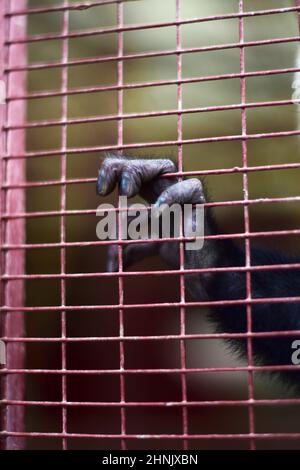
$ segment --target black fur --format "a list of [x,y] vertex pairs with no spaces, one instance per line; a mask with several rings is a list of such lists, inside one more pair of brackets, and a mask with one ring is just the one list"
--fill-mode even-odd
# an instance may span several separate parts
[[[106,195],[114,189],[115,185],[119,184],[121,192],[129,197],[139,194],[151,204],[158,200],[162,193],[174,200],[174,192],[180,203],[184,202],[202,203],[207,200],[206,190],[199,180],[191,179],[183,183],[177,178],[160,177],[165,173],[176,173],[176,165],[169,160],[155,159],[130,159],[113,155],[105,159],[98,177],[97,188],[99,194]],[[222,273],[205,273],[189,274],[185,276],[186,287],[196,301],[218,301],[246,299],[246,272],[224,272]],[[300,297],[300,269],[272,269],[251,272],[251,299],[296,297]],[[217,240],[207,239],[201,251],[185,251],[185,268],[245,267],[245,250],[231,240]],[[252,304],[252,332],[268,332],[300,330],[300,310],[298,302],[281,302],[271,303],[267,301],[260,304]],[[253,338],[254,365],[292,365],[292,342],[300,337],[293,336]],[[123,263],[125,268],[144,257],[160,254],[169,266],[179,268],[179,247],[177,242],[128,245],[123,248]],[[218,332],[235,333],[247,333],[247,309],[245,304],[228,306],[222,305],[211,309],[210,318],[215,325]],[[300,258],[295,259],[279,252],[253,248],[251,243],[251,266],[299,263]],[[300,366],[298,370],[284,371],[280,374],[285,382],[300,389]],[[205,235],[219,234],[218,228],[211,211],[205,211]],[[108,271],[118,271],[118,259],[115,246],[110,246],[108,258]],[[230,342],[238,352],[245,355],[247,351],[247,339],[235,339]]]

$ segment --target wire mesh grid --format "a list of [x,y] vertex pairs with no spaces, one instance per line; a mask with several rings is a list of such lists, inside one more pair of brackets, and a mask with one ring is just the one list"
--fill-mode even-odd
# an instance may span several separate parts
[[[300,331],[252,332],[252,305],[266,303],[299,302],[299,298],[252,298],[251,272],[272,270],[275,266],[251,266],[250,244],[260,239],[297,238],[300,234],[298,228],[253,230],[250,225],[251,208],[259,206],[272,207],[285,203],[299,203],[300,196],[250,197],[249,178],[258,173],[268,177],[271,171],[296,171],[300,166],[295,156],[290,162],[255,164],[249,162],[249,144],[276,140],[291,141],[299,135],[299,129],[249,131],[247,116],[252,110],[281,109],[295,105],[295,99],[247,101],[246,80],[290,75],[300,70],[293,66],[247,70],[246,54],[250,48],[297,45],[300,34],[247,41],[244,24],[248,20],[296,17],[300,5],[248,10],[246,0],[235,1],[236,11],[185,18],[182,13],[183,0],[168,2],[176,14],[172,20],[135,23],[126,22],[124,11],[131,2],[108,0],[89,2],[63,2],[53,5],[27,7],[26,0],[1,3],[1,40],[4,45],[0,71],[7,84],[7,107],[0,107],[4,146],[1,160],[1,296],[2,336],[7,348],[7,364],[0,369],[3,388],[3,426],[1,435],[5,448],[171,448],[260,448],[277,441],[299,448],[300,431],[275,426],[267,432],[257,421],[256,410],[298,407],[300,398],[257,398],[255,394],[255,374],[297,369],[295,365],[259,366],[253,360],[252,341],[253,337],[300,336]],[[177,238],[180,243],[180,269],[146,269],[123,271],[122,246],[140,241],[118,240],[119,273],[99,272],[96,259],[114,241],[89,240],[96,213],[85,194],[95,185],[95,178],[74,162],[77,157],[95,162],[99,151],[126,152],[133,151],[168,152],[174,147],[176,151],[179,177],[232,175],[241,177],[242,198],[206,203],[206,207],[242,209],[243,225],[238,231],[206,236],[206,239],[233,239],[245,244],[245,265],[240,267],[192,269],[189,273],[222,272],[246,272],[246,299],[195,302],[185,298],[184,235]],[[247,333],[196,332],[189,327],[189,318],[195,310],[226,304],[245,305],[247,312]],[[190,358],[190,343],[215,341],[221,339],[238,338],[247,340],[247,364],[196,365]],[[217,104],[206,106],[186,106],[184,99],[184,86],[214,83],[218,86],[236,80],[239,86],[239,104]],[[238,145],[239,163],[226,167],[222,158],[210,168],[184,170],[184,151],[191,146],[220,145]],[[184,117],[213,115],[217,112],[237,112],[241,132],[233,134],[228,130],[218,135],[186,137]],[[184,58],[230,50],[239,53],[239,71],[185,76]],[[234,42],[186,47],[184,28],[219,23],[233,21],[239,37]],[[161,96],[171,88],[176,90],[176,105],[169,110],[163,99],[161,109],[127,112],[131,92],[149,92],[158,87]],[[176,76],[137,81],[129,69],[132,61],[175,59]],[[127,131],[127,122],[145,122],[154,118],[176,119],[176,136],[138,140],[139,126],[133,136]],[[174,31],[172,47],[153,49],[127,52],[127,34],[161,33],[170,29]],[[216,383],[226,373],[243,376],[244,392],[228,398],[226,387],[218,394],[205,395],[205,380],[210,375],[216,375]],[[70,15],[96,11],[100,15],[103,8],[110,8],[108,15],[113,26],[80,29]],[[153,281],[152,290],[167,290],[170,279],[176,283],[180,297],[153,301],[149,292],[141,299],[137,292]],[[92,56],[80,57],[73,52],[80,50],[80,40],[101,40],[115,44],[115,53],[105,46]],[[41,19],[52,15],[51,31],[30,33],[25,25],[35,16]],[[79,84],[77,69],[85,70],[86,76],[101,71],[108,75],[108,83],[101,77],[100,84]],[[109,105],[103,100],[101,113],[87,111],[83,99],[95,100],[109,92]],[[42,89],[27,90],[25,79],[39,73],[44,81]],[[300,269],[300,263],[275,265],[281,269]],[[224,422],[234,414],[238,424],[224,427]],[[97,143],[96,129],[109,136]],[[43,50],[38,61],[33,48],[41,45]],[[25,117],[26,105],[33,120]],[[75,256],[76,250],[84,250],[80,256]],[[83,108],[76,117],[76,106]],[[44,138],[46,149],[39,148]],[[76,136],[83,133],[83,143]],[[88,228],[80,233],[81,224]],[[75,201],[70,209],[69,199]],[[83,128],[89,125],[104,127]]]

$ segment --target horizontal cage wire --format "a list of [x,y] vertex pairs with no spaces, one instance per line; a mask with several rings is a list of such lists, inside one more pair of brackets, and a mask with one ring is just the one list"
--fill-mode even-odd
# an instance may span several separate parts
[[[263,363],[256,358],[252,342],[300,338],[300,329],[279,327],[257,332],[253,325],[253,309],[270,305],[274,310],[300,303],[300,295],[255,295],[253,277],[268,275],[271,283],[275,272],[299,273],[300,261],[254,262],[251,249],[255,246],[299,253],[299,89],[294,91],[300,76],[299,47],[300,1],[260,2],[253,0],[206,1],[188,0],[123,0],[76,1],[6,0],[0,3],[0,90],[5,89],[5,99],[0,95],[1,160],[0,251],[1,344],[5,346],[5,363],[0,365],[2,415],[0,441],[4,449],[278,449],[300,449],[299,396],[274,379],[279,373],[298,374],[300,365],[292,363]],[[190,177],[203,179],[210,196],[203,204],[204,211],[212,211],[223,229],[202,236],[186,235],[182,218],[178,234],[153,239],[124,239],[121,234],[127,211],[118,200],[120,189],[105,198],[95,194],[96,176],[106,152],[136,158],[172,158],[177,169],[161,175],[161,181],[176,178],[179,183]],[[187,267],[186,243],[202,239],[204,244],[234,242],[245,250],[242,264]],[[245,294],[224,298],[190,298],[187,287],[194,280],[230,274],[245,279]],[[128,268],[124,260],[125,249],[141,246],[170,247],[176,241],[179,247],[179,267],[165,266],[158,257],[144,259]],[[205,318],[222,307],[245,308],[245,329],[239,332],[216,330]],[[97,239],[96,230],[99,203],[113,204],[104,210],[117,221],[117,239]],[[242,359],[225,345],[229,339],[245,344],[246,358]],[[113,272],[105,265],[111,247],[115,246],[118,269]],[[140,209],[145,216],[150,206]]]

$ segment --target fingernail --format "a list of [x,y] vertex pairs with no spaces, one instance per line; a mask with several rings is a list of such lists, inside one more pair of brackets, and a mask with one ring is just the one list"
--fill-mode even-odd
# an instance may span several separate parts
[[123,175],[121,180],[120,187],[121,193],[124,195],[129,195],[131,191],[131,181],[129,177],[125,175]]
[[99,173],[97,183],[97,190],[98,194],[105,194],[106,188],[107,187],[106,180],[106,174],[104,170],[101,170]]
[[166,198],[164,197],[159,197],[154,205],[154,207],[158,209],[158,207],[159,209],[161,205],[166,204]]

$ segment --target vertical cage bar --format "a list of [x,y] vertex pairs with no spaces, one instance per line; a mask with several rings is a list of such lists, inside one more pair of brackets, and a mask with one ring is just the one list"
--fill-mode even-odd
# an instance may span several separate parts
[[[245,49],[243,45],[244,41],[244,18],[240,16],[239,24],[240,58],[240,70],[241,74],[245,74]],[[251,402],[248,407],[249,427],[249,432],[251,436],[255,433],[254,408]],[[246,237],[245,240],[245,265],[248,269],[251,265],[251,250],[250,239]],[[253,372],[249,370],[248,373],[248,399],[252,402],[254,398],[254,393]],[[244,169],[248,167],[248,156],[247,139],[242,139],[242,161]],[[247,337],[247,353],[248,365],[249,367],[253,366],[253,358],[252,337]],[[246,235],[250,233],[250,227],[249,206],[245,204],[244,207],[244,227]],[[242,136],[247,135],[247,115],[246,108],[242,106],[241,112]],[[246,271],[246,296],[248,300],[251,300],[252,295],[251,278],[251,271]],[[247,304],[246,310],[247,320],[247,330],[248,334],[252,332],[252,308],[251,304]],[[243,172],[243,192],[244,200],[249,200],[249,193],[248,176],[247,172]],[[246,102],[246,79],[242,77],[240,80],[241,102],[243,106]],[[244,0],[239,0],[239,13],[243,14],[244,10]],[[255,449],[255,440],[251,437],[250,442],[251,451]]]
[[[188,436],[188,410],[186,406],[187,400],[187,393],[186,376],[185,372],[186,368],[186,346],[184,340],[180,340],[180,354],[181,368],[183,372],[181,375],[182,401],[182,420],[183,434]],[[177,107],[178,111],[182,111],[183,106],[183,102],[182,86],[181,82],[182,78],[182,54],[177,52],[177,78],[178,82],[177,91]],[[180,334],[185,336],[186,326],[186,312],[185,307],[180,307]],[[183,172],[183,149],[182,144],[179,144],[177,148],[177,157],[178,171]],[[177,137],[179,142],[182,141],[183,136],[182,127],[182,113],[179,112],[177,118]],[[185,303],[185,283],[184,274],[180,274],[180,299],[181,303]],[[182,46],[181,39],[181,28],[180,24],[177,24],[176,29],[176,48],[179,52]],[[184,244],[181,240],[179,244],[180,254],[180,270],[184,270],[185,265],[184,256]],[[179,22],[181,18],[181,0],[176,0],[176,21]],[[183,440],[183,446],[184,450],[188,450],[188,440]],[[181,220],[180,229],[180,236],[183,236],[183,220]]]
[[[1,99],[0,108],[0,305],[4,306],[4,281],[3,277],[5,273],[4,264],[5,266],[5,252],[1,249],[5,241],[5,221],[2,216],[5,212],[5,205],[6,193],[3,188],[3,184],[5,179],[5,160],[2,158],[5,153],[6,142],[5,139],[5,134],[3,127],[6,121],[6,104]],[[3,92],[3,86],[6,93],[5,73],[4,72],[6,55],[4,46],[6,37],[5,18],[5,6],[4,2],[0,2],[0,77],[2,90]],[[0,333],[1,337],[5,337],[5,321],[5,312],[0,312]],[[2,405],[0,409],[1,425],[1,430],[5,430],[6,427],[4,417],[5,408]],[[1,394],[1,401],[4,397],[4,393],[5,377],[1,376],[0,380]],[[0,449],[5,448],[5,440],[0,440]],[[0,368],[5,367],[5,364],[0,364]]]
[[[118,277],[119,300],[119,304],[121,307],[119,310],[119,326],[120,348],[120,400],[122,404],[125,403],[125,377],[122,372],[125,366],[125,359],[124,342],[121,340],[124,335],[124,310],[122,306],[124,302],[124,289],[123,276]],[[119,58],[117,65],[118,86],[120,87],[117,94],[117,103],[118,117],[123,115],[123,88],[122,90],[123,82],[123,60]],[[124,17],[123,2],[119,2],[117,5],[117,24],[118,28],[122,28],[124,23]],[[121,434],[123,437],[126,433],[126,409],[123,407],[120,408],[121,428]],[[118,31],[118,57],[122,57],[124,53],[124,46],[123,33]],[[118,121],[118,145],[123,145],[123,119],[120,117]],[[119,273],[123,272],[123,266],[122,245],[118,244]],[[118,213],[119,239],[120,239],[122,232],[122,214],[120,210]],[[122,450],[126,450],[127,447],[125,439],[121,439],[121,444]]]
[[[4,284],[3,280],[4,270],[4,253],[1,249],[4,242],[4,222],[3,215],[5,212],[5,192],[3,188],[4,179],[5,163],[4,159],[1,158],[5,153],[5,133],[3,129],[6,119],[6,104],[3,95],[0,99],[0,171],[0,245],[0,256],[1,254],[0,263],[0,301],[1,305],[4,305]],[[5,32],[6,31],[5,24],[5,6],[4,2],[0,2],[0,78],[2,90],[6,92],[5,75],[4,71],[5,65],[5,41],[6,37]],[[0,330],[1,336],[4,336],[3,326],[4,328],[3,321],[0,321]],[[0,315],[0,320],[4,319]]]
[[[65,64],[62,69],[61,86],[62,97],[61,106],[61,116],[63,124],[61,128],[61,146],[63,153],[61,157],[61,194],[60,209],[63,214],[66,209],[66,198],[67,158],[67,148],[68,130],[66,122],[68,115],[68,97],[67,93],[68,87],[68,68]],[[66,251],[64,247],[60,250],[60,270],[62,277],[66,272]],[[66,240],[66,235],[65,216],[61,215],[60,220],[60,240],[63,245]],[[68,38],[63,39],[62,56],[62,60],[64,64],[68,61],[69,49],[69,43]],[[69,29],[69,11],[67,8],[63,14],[63,32],[64,36],[67,36]],[[65,339],[67,335],[66,326],[66,312],[64,309],[61,313],[61,335],[62,339]],[[66,282],[64,276],[61,279],[61,306],[66,306]],[[62,369],[64,372],[67,368],[66,351],[66,343],[63,341],[61,345]],[[67,401],[67,378],[65,374],[62,377],[62,401],[64,405]],[[62,406],[62,430],[63,434],[67,434],[67,410],[66,406]],[[63,436],[62,443],[63,450],[67,450],[67,439]],[[64,0],[64,6],[68,6],[68,0]]]
[[[295,0],[295,3],[296,7],[300,8],[300,0]],[[300,33],[300,11],[298,11],[298,15],[299,31],[299,35]]]
[[[5,275],[21,275],[25,273],[25,256],[23,250],[8,251],[1,257],[2,269],[2,301],[6,307],[20,307],[20,311],[6,312],[2,320],[4,336],[16,338],[25,336],[25,323],[22,308],[24,304],[24,280],[5,280]],[[8,2],[1,1],[1,21],[3,29],[10,40],[17,40],[26,35],[26,16],[9,18],[4,27],[4,8],[11,12],[19,8],[26,8],[27,0],[12,0]],[[20,244],[25,242],[25,220],[20,218],[2,220],[2,244]],[[3,410],[3,430],[11,432],[23,432],[25,428],[25,411],[23,406],[14,406],[6,405]],[[6,190],[2,187],[1,205],[5,212],[11,214],[25,212],[25,189],[10,189]],[[25,159],[19,160],[10,159],[2,163],[2,180],[5,185],[12,185],[25,181]],[[25,393],[25,382],[23,374],[8,374],[4,377],[3,390],[3,398],[9,400],[23,400]],[[23,369],[25,364],[25,348],[23,343],[9,342],[6,349],[6,369]],[[25,148],[25,132],[21,129],[7,131],[5,137],[5,145],[3,154],[10,155],[18,153],[24,154]],[[7,125],[22,125],[25,121],[25,107],[24,100],[17,100],[9,103],[6,108],[5,119]],[[25,91],[26,74],[22,72],[11,72],[5,77],[6,87],[6,93],[17,96],[23,95]],[[26,65],[26,46],[20,43],[9,46],[4,58],[6,64],[10,67]],[[4,446],[7,450],[18,449],[23,449],[25,445],[25,439],[21,437],[7,436]]]

